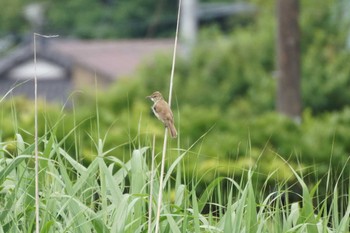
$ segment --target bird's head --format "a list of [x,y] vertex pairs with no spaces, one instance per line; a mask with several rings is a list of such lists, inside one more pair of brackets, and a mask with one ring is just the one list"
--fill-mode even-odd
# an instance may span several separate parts
[[145,97],[150,99],[154,102],[158,101],[162,99],[163,99],[163,98],[162,94],[158,91],[155,91],[155,92],[151,94],[152,95]]

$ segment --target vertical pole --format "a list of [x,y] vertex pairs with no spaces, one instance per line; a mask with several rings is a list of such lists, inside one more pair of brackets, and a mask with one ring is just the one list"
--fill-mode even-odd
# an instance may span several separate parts
[[301,113],[300,80],[300,35],[298,22],[299,4],[299,0],[277,0],[277,79],[277,111],[297,121],[300,121]]
[[185,58],[190,59],[191,53],[196,41],[198,24],[197,26],[197,22],[198,20],[197,17],[197,0],[182,0],[182,12],[180,22],[180,33],[182,41],[183,51]]

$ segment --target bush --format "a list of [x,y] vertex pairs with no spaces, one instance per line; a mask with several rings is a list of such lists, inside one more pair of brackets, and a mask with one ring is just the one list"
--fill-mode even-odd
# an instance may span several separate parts
[[[350,111],[346,106],[350,98],[348,90],[350,77],[347,63],[349,54],[342,50],[342,34],[333,34],[332,42],[326,36],[329,25],[321,26],[320,18],[313,19],[318,15],[302,15],[303,37],[303,78],[302,82],[305,111],[300,125],[274,112],[275,85],[273,77],[274,61],[274,27],[272,16],[262,10],[259,20],[245,28],[237,28],[228,35],[223,35],[211,28],[215,33],[203,32],[203,36],[190,61],[181,58],[177,60],[172,107],[180,137],[179,141],[174,140],[170,141],[171,153],[169,160],[175,160],[179,149],[189,149],[196,160],[189,158],[185,161],[189,178],[198,167],[198,171],[202,176],[204,170],[203,182],[208,182],[215,173],[227,176],[242,176],[247,168],[257,166],[263,177],[274,173],[278,182],[291,176],[290,172],[286,171],[283,159],[291,163],[296,170],[307,173],[311,167],[317,166],[318,173],[310,178],[310,183],[327,174],[330,162],[332,172],[339,174],[348,163],[350,149],[348,144]],[[98,142],[102,139],[106,151],[112,150],[114,155],[121,159],[127,159],[133,149],[141,145],[150,145],[153,134],[157,136],[156,152],[161,150],[164,126],[152,115],[150,108],[151,103],[144,97],[156,90],[162,91],[166,98],[172,58],[163,56],[144,66],[132,81],[116,83],[109,91],[105,91],[97,96],[86,94],[75,99],[74,108],[66,112],[57,107],[41,107],[40,122],[49,122],[47,129],[41,124],[40,135],[50,130],[56,133],[58,141],[64,139],[64,149],[69,152],[76,151],[88,164],[98,153]],[[2,102],[0,123],[3,139],[12,140],[16,131],[31,135],[33,126],[33,114],[32,103],[22,100],[14,100],[9,102]],[[321,8],[318,12],[327,15],[328,9]],[[304,17],[312,17],[313,21]],[[348,168],[343,173],[349,173]],[[70,133],[74,127],[74,133]]]

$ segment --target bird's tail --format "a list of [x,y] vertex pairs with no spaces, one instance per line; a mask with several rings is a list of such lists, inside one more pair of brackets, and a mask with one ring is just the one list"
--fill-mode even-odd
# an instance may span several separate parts
[[175,127],[173,123],[169,123],[171,124],[168,124],[168,127],[170,134],[172,138],[176,138],[177,136],[177,132]]

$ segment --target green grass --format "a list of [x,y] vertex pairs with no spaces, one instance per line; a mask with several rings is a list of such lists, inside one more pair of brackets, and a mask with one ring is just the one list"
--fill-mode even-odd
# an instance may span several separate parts
[[[154,232],[159,182],[159,164],[153,159],[155,165],[152,171],[151,148],[145,147],[134,150],[129,161],[124,162],[113,156],[107,156],[103,148],[103,140],[99,140],[96,144],[97,157],[86,167],[77,161],[78,155],[68,154],[62,147],[65,141],[57,141],[54,134],[50,133],[40,139],[39,187],[40,191],[40,222],[41,232]],[[194,156],[185,150],[176,161],[168,165],[165,171],[164,189],[160,219],[160,232],[277,232],[349,232],[349,218],[350,210],[349,197],[345,197],[347,206],[340,208],[338,201],[341,188],[336,184],[327,191],[332,194],[327,202],[323,202],[315,207],[313,201],[318,189],[318,184],[308,188],[301,176],[290,166],[302,190],[302,203],[288,203],[282,206],[282,200],[287,191],[282,184],[273,192],[267,193],[262,190],[256,190],[253,183],[254,169],[249,170],[241,180],[236,180],[232,177],[215,177],[204,191],[198,192],[197,188],[200,181],[196,176],[185,179],[183,175],[184,164],[180,162],[186,156]],[[0,142],[0,232],[32,232],[35,228],[34,171],[33,144],[27,144],[18,133],[14,142]]]

